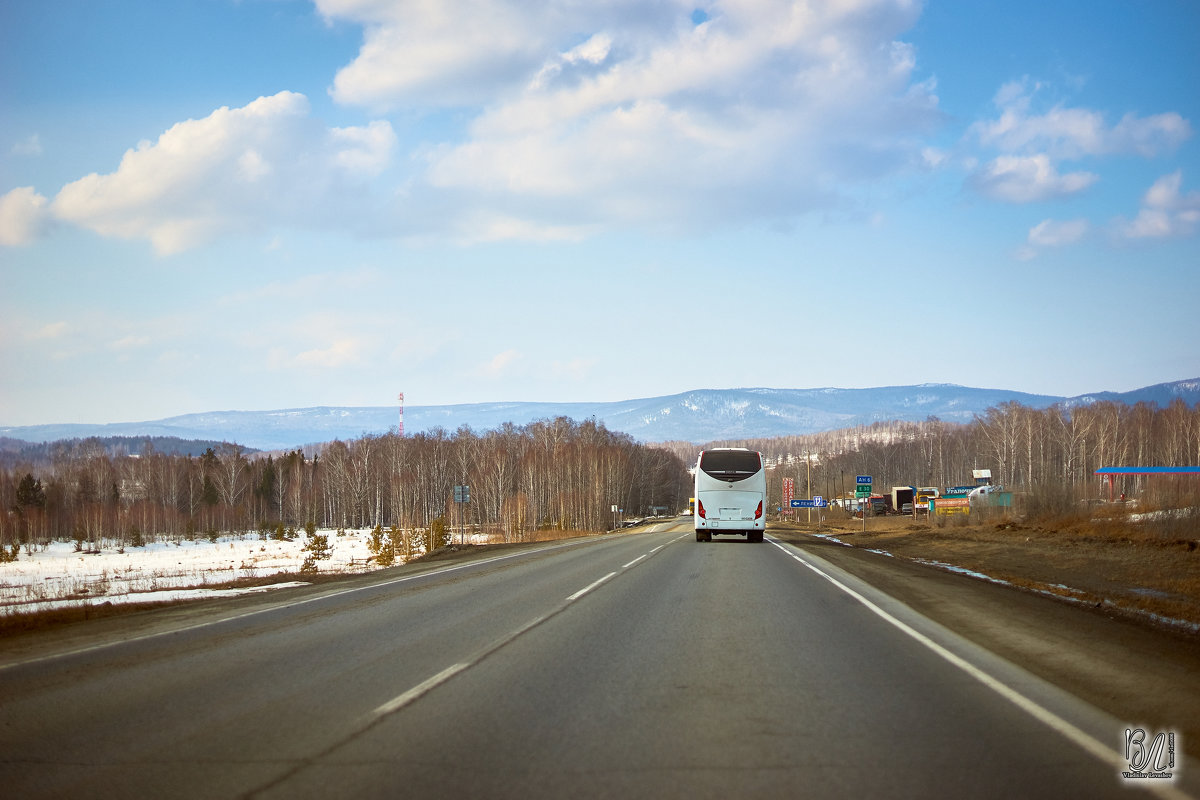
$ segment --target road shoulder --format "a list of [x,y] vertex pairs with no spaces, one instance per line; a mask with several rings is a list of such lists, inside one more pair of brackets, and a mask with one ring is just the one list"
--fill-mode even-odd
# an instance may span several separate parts
[[863,580],[916,611],[979,646],[1021,667],[1124,722],[1178,732],[1184,751],[1200,756],[1200,694],[1194,689],[1200,672],[1200,636],[1158,628],[1100,608],[1085,607],[1019,589],[803,534],[788,534],[780,537]]

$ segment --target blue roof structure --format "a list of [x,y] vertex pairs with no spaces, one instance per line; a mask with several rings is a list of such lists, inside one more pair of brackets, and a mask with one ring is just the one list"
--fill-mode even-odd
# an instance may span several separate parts
[[1181,474],[1200,474],[1200,466],[1185,466],[1183,467],[1104,467],[1096,470],[1094,474],[1103,475],[1130,475]]

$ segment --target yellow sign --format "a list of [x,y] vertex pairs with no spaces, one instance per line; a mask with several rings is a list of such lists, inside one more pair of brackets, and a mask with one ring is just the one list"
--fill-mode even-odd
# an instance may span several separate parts
[[942,498],[931,498],[931,500],[935,513],[940,515],[957,514],[968,514],[970,511],[970,503],[968,498],[964,497],[944,497]]

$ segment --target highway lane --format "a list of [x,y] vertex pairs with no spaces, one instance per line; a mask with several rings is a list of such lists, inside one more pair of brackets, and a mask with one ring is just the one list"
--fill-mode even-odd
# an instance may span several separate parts
[[558,610],[566,597],[595,581],[598,566],[617,567],[647,552],[644,538],[617,536],[573,542],[452,567],[295,603],[283,600],[259,612],[127,643],[12,666],[0,671],[0,785],[18,788],[20,796],[59,796],[75,790],[90,796],[109,787],[116,795],[235,796],[267,782],[297,763],[359,732],[377,708],[452,664],[471,663],[535,620]]
[[327,797],[730,796],[1117,796],[1129,791],[1119,783],[1114,722],[968,645],[809,554],[773,544],[695,543],[686,524],[670,532],[600,538],[394,580],[297,603],[282,602],[249,616],[0,670],[0,783],[22,796]]

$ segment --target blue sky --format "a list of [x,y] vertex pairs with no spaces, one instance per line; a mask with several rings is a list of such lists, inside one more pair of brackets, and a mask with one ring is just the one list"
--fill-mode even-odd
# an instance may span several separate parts
[[934,382],[1067,395],[1200,377],[1200,5],[1186,0],[967,3],[876,0],[795,3],[616,0],[521,2],[7,0],[0,20],[0,425],[132,421],[209,410],[391,404],[402,390],[409,405],[519,400],[602,401],[729,386],[857,387]]

